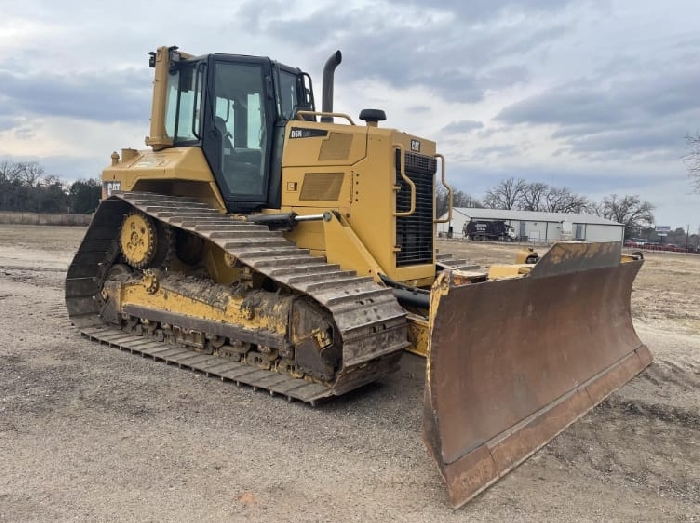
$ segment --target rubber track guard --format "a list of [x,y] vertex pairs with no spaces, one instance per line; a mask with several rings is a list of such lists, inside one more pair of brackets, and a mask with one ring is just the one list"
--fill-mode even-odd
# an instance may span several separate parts
[[526,277],[457,286],[458,272],[446,272],[436,281],[431,293],[431,335],[427,369],[423,429],[425,442],[444,476],[452,505],[459,507],[518,465],[568,426],[641,371],[651,362],[652,356],[633,330],[630,301],[633,281],[643,262],[639,260],[621,262],[619,242],[595,243],[556,243]]

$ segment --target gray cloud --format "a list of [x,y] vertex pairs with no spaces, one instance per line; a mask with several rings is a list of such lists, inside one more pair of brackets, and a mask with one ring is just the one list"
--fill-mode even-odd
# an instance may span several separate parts
[[[496,17],[506,12],[510,14],[527,14],[550,13],[564,9],[574,0],[472,0],[468,2],[461,0],[443,0],[430,6],[433,9],[452,13],[462,20],[477,22],[483,22]],[[425,4],[419,0],[389,0],[389,3],[401,7],[411,5],[425,10]],[[604,2],[587,2],[593,4],[601,4]]]
[[578,125],[594,123],[599,124],[614,122],[616,118],[613,112],[619,113],[620,109],[611,98],[609,93],[579,90],[564,90],[554,89],[534,96],[505,108],[497,115],[496,119],[512,124],[524,123],[537,124],[554,123],[562,125]]
[[522,66],[504,66],[502,67],[496,67],[486,71],[479,80],[479,85],[486,90],[496,90],[508,88],[516,84],[530,80],[532,75],[528,69]]
[[432,109],[428,106],[424,105],[415,105],[417,106],[412,106],[406,107],[407,112],[412,113],[423,113],[428,112]]
[[[383,78],[396,87],[415,85],[422,85],[428,87],[433,91],[437,93],[444,99],[452,102],[467,103],[476,103],[483,100],[485,89],[479,86],[477,79],[473,73],[456,69],[447,69],[449,70],[434,71],[435,74],[421,74],[415,76],[406,72],[402,72],[394,78],[387,77]],[[403,81],[399,79],[405,77]]]
[[458,121],[454,121],[449,124],[442,129],[442,133],[452,133],[456,134],[461,133],[469,133],[473,131],[478,129],[482,129],[484,126],[483,122],[479,121],[471,120],[462,120]]
[[[340,8],[333,6],[310,13],[305,18],[291,20],[262,17],[254,10],[244,6],[239,13],[243,14],[236,24],[240,30],[258,31],[285,43],[302,47],[316,55],[316,60],[321,63],[329,49],[340,48],[348,59],[343,66],[342,77],[349,80],[378,79],[385,81],[393,88],[420,86],[428,88],[445,100],[462,103],[476,103],[483,100],[485,91],[506,88],[528,79],[531,75],[520,59],[517,63],[508,63],[516,58],[562,38],[569,28],[566,24],[533,23],[524,19],[513,26],[473,27],[434,16],[429,9],[420,13],[424,23],[417,25],[404,5],[400,10],[390,2],[369,7]],[[515,2],[504,2],[494,12],[514,6]],[[543,7],[555,2],[532,2]]]
[[470,160],[476,161],[488,158],[494,159],[495,158],[505,158],[519,155],[518,148],[514,145],[500,145],[498,146],[489,146],[476,148],[470,155]]
[[683,69],[649,73],[643,72],[633,79],[615,80],[605,82],[606,78],[573,82],[531,97],[505,108],[498,114],[497,119],[513,124],[520,123],[552,123],[564,126],[594,124],[615,124],[667,117],[674,114],[700,108],[700,99],[697,95],[697,89],[700,84],[700,70]]
[[676,129],[677,132],[669,132],[668,127],[653,128],[632,128],[620,131],[602,132],[580,136],[572,136],[567,142],[576,152],[596,152],[603,151],[614,154],[620,151],[638,152],[642,153],[660,148],[680,148],[686,145],[682,129]]
[[623,68],[618,71],[620,77],[611,76],[621,61],[619,57],[597,71],[599,76],[572,82],[525,99],[501,110],[495,119],[510,124],[525,124],[529,125],[552,124],[558,128],[551,134],[553,139],[561,140],[565,145],[552,155],[556,158],[566,154],[599,160],[613,159],[622,152],[641,156],[665,154],[669,160],[679,156],[689,124],[700,120],[700,99],[697,95],[697,89],[700,84],[700,71],[681,68],[674,65],[657,67],[651,71],[647,68],[638,69],[631,76],[629,69]]
[[[17,124],[16,119],[6,116],[0,115],[0,132],[9,130],[14,128]],[[0,101],[0,110],[2,110],[2,101]]]
[[21,115],[30,114],[60,116],[93,120],[113,121],[117,120],[134,121],[144,121],[148,119],[150,110],[152,70],[146,67],[140,69],[105,70],[101,73],[91,72],[69,74],[45,71],[41,72],[23,73],[0,68],[0,114],[9,115]]
[[19,127],[15,129],[13,134],[17,139],[22,140],[30,140],[36,136],[35,130],[30,127],[23,126],[25,127]]

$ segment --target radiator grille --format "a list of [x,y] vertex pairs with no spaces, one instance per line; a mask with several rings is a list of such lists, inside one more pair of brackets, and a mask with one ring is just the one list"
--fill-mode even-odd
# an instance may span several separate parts
[[[435,158],[425,156],[412,153],[405,153],[405,174],[416,184],[416,212],[408,217],[396,217],[396,244],[401,250],[397,254],[397,267],[433,263],[433,227],[434,175],[437,169],[437,162]],[[410,210],[411,196],[411,188],[402,178],[400,170],[400,150],[396,149],[396,182],[401,188],[396,197],[396,206],[397,212],[405,212]]]

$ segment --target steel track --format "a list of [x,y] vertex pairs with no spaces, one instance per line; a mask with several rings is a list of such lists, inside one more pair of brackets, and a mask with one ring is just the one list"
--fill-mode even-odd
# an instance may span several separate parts
[[[86,337],[109,345],[219,377],[310,403],[327,396],[338,395],[375,380],[395,370],[403,349],[407,346],[405,310],[397,303],[391,290],[380,286],[370,278],[357,276],[355,272],[342,270],[339,265],[326,263],[324,258],[315,256],[284,239],[281,233],[264,226],[236,220],[192,198],[133,192],[117,193],[102,202],[69,269],[66,284],[66,303],[70,319]],[[104,321],[99,315],[105,302],[100,293],[108,271],[120,254],[119,231],[124,215],[134,208],[173,227],[180,228],[214,243],[239,262],[261,273],[295,293],[310,296],[331,313],[343,343],[343,365],[331,387],[314,383],[201,353],[185,347],[164,344],[151,338],[131,335]]]

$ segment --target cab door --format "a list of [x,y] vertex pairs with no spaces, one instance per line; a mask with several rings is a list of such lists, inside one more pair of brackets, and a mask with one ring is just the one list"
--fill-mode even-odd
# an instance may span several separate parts
[[218,186],[230,212],[246,212],[266,206],[268,196],[270,145],[275,113],[269,60],[259,58],[239,56],[211,55],[208,70],[205,122],[205,138],[203,142],[203,150],[213,172]]

